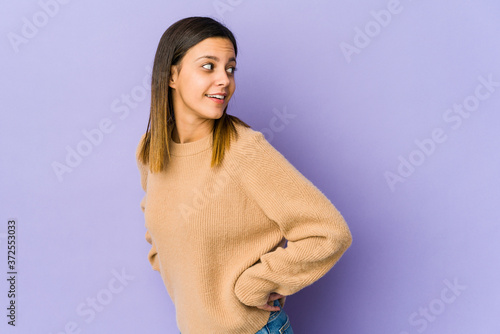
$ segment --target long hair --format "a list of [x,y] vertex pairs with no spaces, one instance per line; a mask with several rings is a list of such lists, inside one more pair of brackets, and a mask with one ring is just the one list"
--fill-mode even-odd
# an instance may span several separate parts
[[[153,173],[162,171],[165,166],[165,156],[170,160],[170,152],[168,142],[168,136],[171,128],[175,126],[175,118],[172,99],[172,93],[169,84],[171,66],[179,64],[188,50],[200,42],[211,37],[220,37],[229,39],[233,44],[235,55],[237,55],[237,46],[235,37],[229,29],[212,18],[206,17],[189,17],[180,20],[171,25],[164,33],[161,38],[155,55],[152,73],[151,90],[151,100],[150,115],[145,136],[139,154],[139,158]],[[227,115],[227,105],[221,117],[215,120],[212,133],[213,141],[211,167],[221,165],[226,150],[230,147],[231,137],[238,137],[235,122],[247,127],[251,127],[236,116]]]

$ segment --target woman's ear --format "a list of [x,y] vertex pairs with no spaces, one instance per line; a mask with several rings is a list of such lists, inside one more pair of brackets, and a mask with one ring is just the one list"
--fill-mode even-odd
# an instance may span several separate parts
[[177,67],[178,66],[172,65],[170,69],[169,87],[173,89],[177,88],[176,87],[176,82],[178,74],[178,70]]

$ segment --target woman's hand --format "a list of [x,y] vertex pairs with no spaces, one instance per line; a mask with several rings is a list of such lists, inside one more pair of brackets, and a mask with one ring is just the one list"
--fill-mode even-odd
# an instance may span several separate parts
[[285,296],[282,295],[274,292],[270,294],[268,298],[268,302],[266,304],[258,306],[256,306],[257,308],[262,309],[268,311],[278,311],[280,310],[280,306],[275,306],[273,305],[275,300],[285,297]]

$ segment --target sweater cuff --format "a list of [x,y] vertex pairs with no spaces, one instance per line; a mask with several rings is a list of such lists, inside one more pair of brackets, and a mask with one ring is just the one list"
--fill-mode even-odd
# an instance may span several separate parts
[[238,299],[244,304],[248,306],[260,306],[266,304],[270,295],[277,287],[270,281],[260,278],[254,273],[258,272],[258,267],[262,263],[257,263],[243,272],[237,280],[235,284],[234,291]]

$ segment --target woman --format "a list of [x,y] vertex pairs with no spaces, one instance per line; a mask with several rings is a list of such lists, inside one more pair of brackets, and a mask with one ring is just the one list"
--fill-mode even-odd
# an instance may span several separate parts
[[146,239],[151,245],[148,257],[153,269],[159,271],[176,310],[177,325],[183,334],[228,333],[293,333],[287,314],[282,310],[286,297],[311,284],[327,273],[351,244],[351,234],[342,216],[325,196],[268,143],[262,133],[254,130],[241,120],[226,113],[228,103],[235,90],[235,78],[237,46],[234,36],[226,27],[211,18],[191,17],[176,22],[165,31],[159,43],[153,66],[151,110],[148,126],[138,145],[136,157],[141,176],[141,184],[146,194],[140,204],[145,215]]

